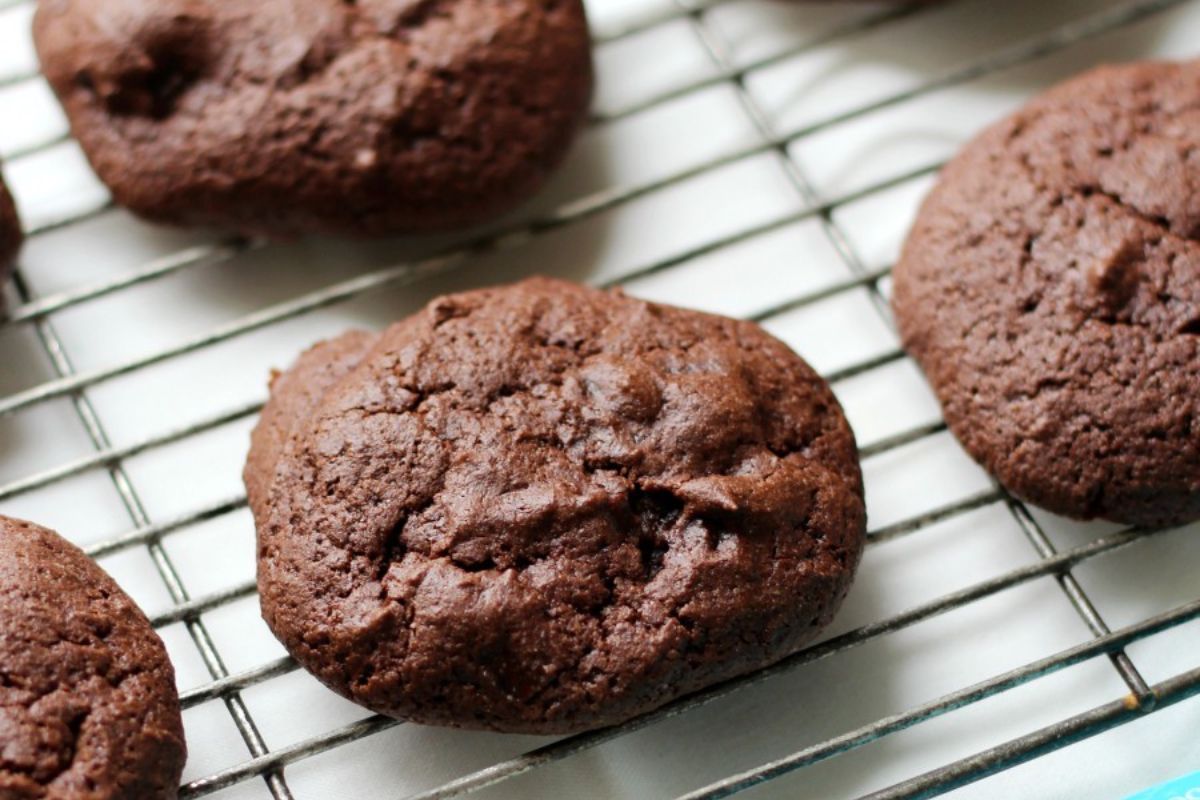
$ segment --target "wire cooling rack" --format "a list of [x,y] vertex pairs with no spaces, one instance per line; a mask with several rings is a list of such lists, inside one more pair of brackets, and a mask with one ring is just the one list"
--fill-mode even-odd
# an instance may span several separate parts
[[[960,141],[1052,81],[1099,62],[1150,55],[1195,56],[1200,27],[1198,1],[949,3],[928,7],[727,0],[593,3],[600,85],[593,121],[564,171],[533,206],[489,229],[458,237],[362,245],[318,241],[286,245],[151,229],[116,211],[84,165],[35,67],[28,37],[31,2],[0,0],[0,150],[30,233],[0,335],[0,510],[52,525],[80,543],[147,608],[177,664],[191,752],[182,797],[452,797],[477,791],[492,797],[721,797],[743,791],[763,797],[1114,796],[1200,764],[1200,674],[1200,536],[1193,530],[1152,531],[1074,524],[1026,507],[988,480],[956,447],[915,369],[897,346],[886,301],[890,263],[921,194]],[[859,435],[872,525],[861,577],[837,624],[822,641],[762,672],[722,684],[616,728],[556,739],[441,731],[379,718],[330,696],[278,649],[258,619],[253,576],[253,533],[236,478],[269,367],[285,365],[302,346],[351,324],[381,326],[441,291],[529,274],[551,272],[758,320],[799,349],[835,386]]]

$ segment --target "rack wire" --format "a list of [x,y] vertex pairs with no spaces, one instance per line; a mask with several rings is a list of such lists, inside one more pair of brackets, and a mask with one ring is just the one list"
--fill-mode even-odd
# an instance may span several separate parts
[[[53,323],[56,314],[104,297],[269,246],[262,240],[237,238],[186,248],[102,281],[41,297],[33,295],[19,267],[13,279],[19,301],[0,328],[27,326],[34,331],[56,374],[52,379],[0,399],[0,417],[62,398],[68,398],[95,451],[86,456],[0,485],[0,502],[94,471],[106,471],[129,516],[131,528],[87,548],[93,558],[141,548],[148,553],[173,605],[151,619],[156,628],[182,622],[208,670],[210,681],[181,695],[184,708],[222,702],[246,745],[249,759],[181,786],[181,798],[202,797],[243,781],[262,780],[275,800],[293,797],[285,775],[287,766],[404,723],[376,715],[279,749],[270,750],[241,692],[299,669],[291,658],[278,658],[243,672],[230,673],[201,615],[256,593],[252,582],[202,596],[191,595],[163,544],[165,537],[245,508],[245,497],[232,496],[166,520],[152,520],[124,464],[130,458],[254,416],[262,406],[261,398],[115,447],[87,392],[111,380],[383,288],[418,282],[491,252],[521,248],[538,237],[733,163],[768,155],[783,172],[802,207],[624,272],[622,283],[686,265],[700,257],[806,220],[817,221],[851,277],[785,300],[752,316],[760,322],[853,291],[866,290],[877,315],[892,324],[881,285],[891,269],[869,269],[833,214],[841,207],[934,174],[942,164],[930,163],[833,198],[821,198],[788,148],[793,143],[879,110],[1035,60],[1186,4],[1190,0],[1137,0],[1096,12],[928,79],[914,87],[788,130],[777,130],[746,85],[747,76],[816,47],[863,34],[928,11],[924,6],[898,6],[860,15],[809,40],[744,63],[735,63],[709,21],[712,9],[737,0],[674,1],[674,6],[597,38],[598,45],[614,42],[671,23],[686,23],[715,67],[711,73],[594,117],[591,125],[604,126],[713,86],[729,85],[759,138],[653,180],[603,189],[527,222],[517,223],[424,259],[375,270],[263,308],[184,341],[98,369],[77,371]],[[1113,631],[1072,572],[1079,565],[1174,531],[1127,529],[1058,551],[1028,508],[994,484],[986,490],[870,531],[869,546],[919,533],[932,525],[993,505],[1007,510],[1038,557],[1036,561],[823,641],[757,673],[724,682],[619,726],[570,736],[411,796],[422,800],[455,797],[498,784],[682,714],[757,683],[843,653],[887,635],[1042,578],[1052,577],[1092,637],[1087,641],[701,787],[685,798],[721,798],[814,764],[1091,659],[1106,657],[1129,691],[1123,697],[869,795],[873,798],[918,798],[938,795],[1200,694],[1200,665],[1151,685],[1125,650],[1132,644],[1200,618],[1200,598]],[[918,425],[860,448],[865,461],[945,432],[944,421]],[[894,347],[825,375],[834,385],[906,358]],[[106,203],[43,223],[27,233],[36,238],[108,212]],[[64,141],[59,136],[8,154],[10,163],[41,153]],[[0,89],[40,79],[33,72],[0,76]],[[31,1],[0,0],[0,12]]]

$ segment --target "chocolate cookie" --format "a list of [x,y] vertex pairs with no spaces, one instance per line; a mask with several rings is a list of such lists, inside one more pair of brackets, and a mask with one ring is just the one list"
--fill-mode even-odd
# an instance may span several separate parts
[[1,177],[0,180],[0,281],[6,279],[23,239],[22,229],[15,205]]
[[44,72],[64,106],[73,130],[95,169],[119,203],[152,220],[283,236],[306,233],[381,234],[465,226],[490,218],[530,196],[562,158],[586,112],[592,84],[589,38],[580,0],[47,0],[39,4],[33,30]]
[[831,620],[849,586],[864,544],[865,512],[854,438],[829,387],[793,351],[752,324],[654,304],[546,278],[445,297],[380,334],[354,333],[316,346],[277,380],[252,442],[245,475],[259,534],[259,586],[265,620],[297,660],[335,691],[376,711],[421,722],[529,733],[561,733],[619,722],[704,686],[764,666],[798,649]]
[[0,517],[0,796],[7,800],[85,798],[92,800],[156,800],[175,797],[186,754],[174,673],[163,645],[140,610],[94,562],[55,533],[26,522]]
[[905,345],[922,365],[944,407],[947,423],[969,452],[1015,495],[1062,514],[1148,525],[1174,524],[1200,516],[1200,61],[1183,64],[1145,63],[1099,68],[1058,86],[982,134],[951,162],[922,208],[895,272],[894,306]]

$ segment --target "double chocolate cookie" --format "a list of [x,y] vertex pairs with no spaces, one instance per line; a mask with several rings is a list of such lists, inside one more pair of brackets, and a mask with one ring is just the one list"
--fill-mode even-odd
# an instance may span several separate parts
[[895,272],[894,304],[904,343],[924,369],[942,403],[949,426],[970,453],[1016,495],[1064,515],[1150,525],[1178,523],[1200,517],[1200,63],[1136,63],[1096,69],[1055,88],[976,138],[947,168],[920,213]]
[[795,651],[831,620],[850,584],[864,544],[865,512],[854,438],[829,387],[796,354],[755,325],[546,279],[534,279],[510,286],[443,297],[381,334],[353,333],[316,346],[273,382],[272,395],[253,437],[245,478],[259,533],[259,586],[265,620],[298,661],[334,690],[376,711],[421,722],[529,733],[560,733],[616,723],[701,687],[763,666]]
[[493,217],[531,195],[563,157],[587,110],[592,82],[589,37],[580,0],[46,0],[39,4],[33,31],[43,70],[66,110],[74,134],[117,202],[152,220],[191,225],[207,225],[285,237],[304,233],[381,234],[466,226]]
[[186,753],[174,674],[163,645],[144,616],[118,585],[81,551],[52,532],[29,523],[0,517],[0,797],[12,800],[70,798],[102,800],[160,800],[176,797]]
[[22,242],[23,238],[21,225],[14,202],[2,178],[0,178],[0,281],[6,279]]

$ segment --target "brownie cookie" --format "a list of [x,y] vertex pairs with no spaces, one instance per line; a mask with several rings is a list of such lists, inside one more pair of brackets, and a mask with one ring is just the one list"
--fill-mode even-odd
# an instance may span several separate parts
[[865,512],[855,442],[832,391],[795,353],[753,324],[640,301],[559,281],[532,279],[515,285],[443,297],[381,334],[354,333],[316,346],[277,380],[254,436],[245,475],[259,534],[259,583],[265,620],[296,659],[336,692],[379,712],[420,722],[528,733],[561,733],[616,723],[707,685],[764,666],[798,649],[831,620],[850,584],[864,544]]
[[23,238],[21,225],[15,205],[1,177],[0,179],[0,281],[5,280],[22,242]]
[[894,304],[904,344],[923,367],[943,405],[948,424],[968,451],[1015,495],[1064,515],[1147,525],[1175,524],[1200,517],[1200,64],[1144,63],[1099,68],[1058,86],[982,134],[948,165],[920,213],[895,272]]
[[33,31],[45,74],[66,109],[73,132],[117,202],[150,219],[170,223],[213,226],[284,237],[309,233],[374,235],[465,226],[491,218],[530,196],[562,159],[587,110],[592,82],[589,37],[580,0],[72,0],[43,0],[37,10]]
[[81,551],[52,532],[26,522],[0,517],[0,796],[8,800],[86,798],[90,800],[156,800],[176,797],[186,753],[174,674],[163,645],[140,610],[103,571]]

